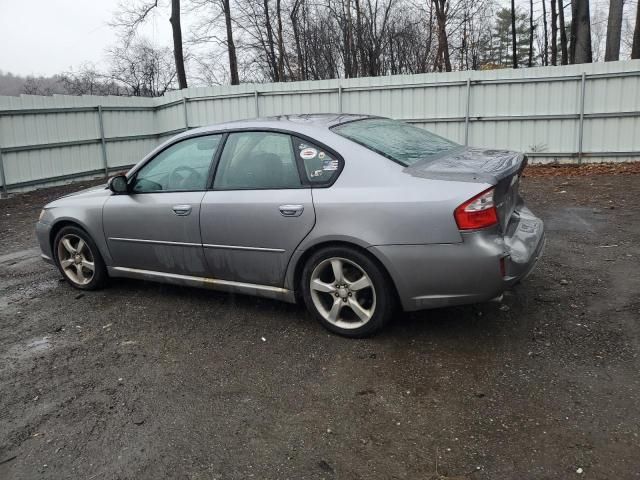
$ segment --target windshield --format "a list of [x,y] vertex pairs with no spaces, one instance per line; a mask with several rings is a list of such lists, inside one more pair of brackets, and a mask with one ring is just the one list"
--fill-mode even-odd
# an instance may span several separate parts
[[405,166],[409,166],[413,164],[458,147],[459,145],[424,129],[418,128],[403,122],[381,118],[370,118],[351,122],[336,126],[332,128],[334,132],[383,155]]

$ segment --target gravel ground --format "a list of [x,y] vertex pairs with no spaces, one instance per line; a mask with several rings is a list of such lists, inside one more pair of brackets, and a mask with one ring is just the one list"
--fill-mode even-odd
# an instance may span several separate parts
[[60,281],[60,274],[38,258],[32,229],[42,203],[79,185],[44,190],[0,200],[0,479],[160,479],[553,479],[562,478],[617,479],[640,478],[640,396],[638,320],[640,316],[640,175],[580,174],[580,170],[544,172],[530,168],[522,190],[529,207],[547,222],[548,242],[544,257],[532,275],[499,303],[402,314],[376,338],[350,341],[327,333],[301,307],[249,297],[133,281],[115,280],[107,290],[82,294]]

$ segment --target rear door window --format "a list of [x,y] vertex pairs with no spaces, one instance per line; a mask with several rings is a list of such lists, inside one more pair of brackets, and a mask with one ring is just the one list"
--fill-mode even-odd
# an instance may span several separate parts
[[229,134],[217,168],[213,189],[286,189],[303,187],[298,171],[290,135],[274,132],[237,132]]

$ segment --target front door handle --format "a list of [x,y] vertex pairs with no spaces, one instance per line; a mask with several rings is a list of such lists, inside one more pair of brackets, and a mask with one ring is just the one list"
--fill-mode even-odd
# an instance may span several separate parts
[[281,214],[286,217],[296,217],[302,214],[304,209],[303,205],[282,205],[278,208]]
[[176,205],[172,207],[173,212],[178,216],[186,216],[190,214],[192,210],[192,209],[191,205]]

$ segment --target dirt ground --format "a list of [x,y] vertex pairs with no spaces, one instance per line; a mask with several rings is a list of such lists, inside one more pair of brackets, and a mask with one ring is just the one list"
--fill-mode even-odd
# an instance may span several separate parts
[[60,281],[60,274],[39,259],[32,230],[42,204],[79,185],[49,189],[0,200],[0,479],[248,479],[617,479],[640,478],[640,267],[640,177],[632,171],[531,168],[523,182],[523,195],[530,208],[547,222],[548,242],[544,256],[535,272],[506,296],[503,304],[487,304],[398,315],[394,322],[376,338],[350,341],[327,333],[301,307],[248,297],[134,281],[115,280],[107,290],[82,294]]

